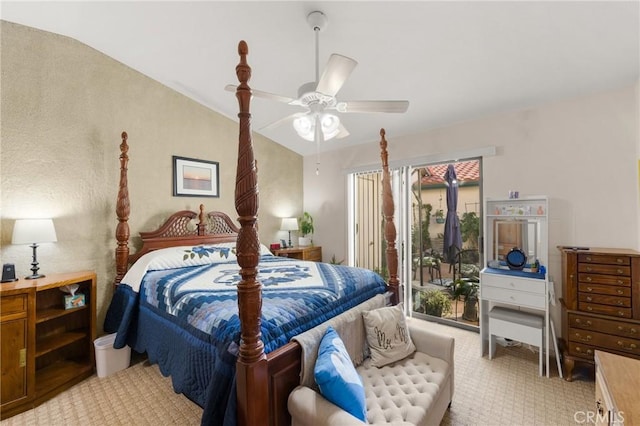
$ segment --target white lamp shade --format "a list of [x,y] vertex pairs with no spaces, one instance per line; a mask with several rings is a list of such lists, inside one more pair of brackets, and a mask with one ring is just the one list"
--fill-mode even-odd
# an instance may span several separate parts
[[12,236],[12,244],[29,244],[51,242],[57,242],[57,237],[52,219],[18,219],[15,223]]
[[298,223],[296,218],[284,218],[282,219],[281,230],[284,231],[297,231],[298,229]]

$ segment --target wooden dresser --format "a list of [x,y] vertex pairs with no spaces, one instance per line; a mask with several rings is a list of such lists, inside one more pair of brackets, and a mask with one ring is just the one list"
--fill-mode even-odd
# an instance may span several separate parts
[[563,355],[565,376],[568,381],[572,380],[572,374],[575,362],[593,362],[595,350],[601,350],[629,357],[640,359],[640,252],[628,249],[590,248],[583,250],[560,247],[562,256],[563,296],[562,303],[563,319],[562,336]]

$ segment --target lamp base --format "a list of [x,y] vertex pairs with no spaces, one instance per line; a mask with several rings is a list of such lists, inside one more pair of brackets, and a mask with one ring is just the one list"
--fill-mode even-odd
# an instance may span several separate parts
[[36,279],[45,277],[45,275],[43,274],[33,274],[29,276],[24,277],[26,278],[24,279]]

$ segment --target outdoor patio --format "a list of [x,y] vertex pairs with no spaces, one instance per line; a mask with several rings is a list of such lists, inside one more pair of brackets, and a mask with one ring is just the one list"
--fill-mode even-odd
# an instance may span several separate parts
[[414,298],[414,311],[429,315],[436,316],[426,312],[420,312],[420,309],[416,310],[415,302],[417,293],[434,291],[439,292],[450,302],[448,303],[442,298],[438,298],[440,304],[445,307],[441,313],[440,318],[472,326],[479,326],[477,311],[478,307],[477,299],[469,304],[473,304],[474,308],[469,305],[465,316],[465,306],[466,302],[464,296],[458,300],[454,300],[453,292],[451,286],[453,282],[453,267],[444,261],[440,265],[440,278],[433,267],[425,266],[422,267],[422,283],[417,270],[412,281],[412,290]]

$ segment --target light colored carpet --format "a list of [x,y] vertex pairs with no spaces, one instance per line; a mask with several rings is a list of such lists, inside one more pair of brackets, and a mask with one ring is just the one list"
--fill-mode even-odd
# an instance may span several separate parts
[[[433,323],[434,329],[456,337],[455,360],[455,396],[450,410],[444,417],[442,425],[574,425],[585,419],[583,412],[594,410],[595,386],[587,371],[576,371],[583,374],[570,383],[559,378],[554,362],[551,379],[538,376],[538,356],[526,347],[499,347],[495,358],[491,360],[479,355],[479,337],[477,333]],[[202,410],[185,397],[174,393],[169,378],[163,378],[157,367],[144,362],[140,362],[107,378],[92,377],[36,408],[1,422],[2,426],[40,425],[199,425]]]

